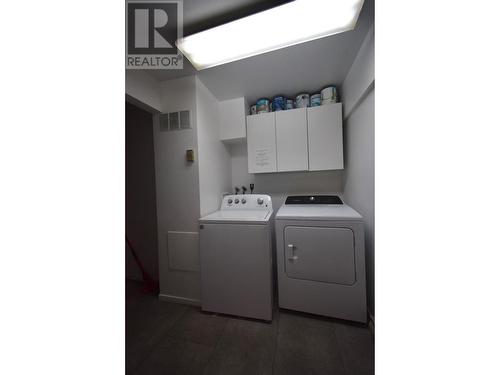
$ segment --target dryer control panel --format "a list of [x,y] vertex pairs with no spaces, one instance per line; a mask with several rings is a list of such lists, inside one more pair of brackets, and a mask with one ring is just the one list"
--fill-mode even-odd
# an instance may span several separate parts
[[241,210],[245,209],[254,210],[258,209],[267,210],[272,210],[272,203],[270,195],[260,194],[239,194],[237,195],[228,195],[223,198],[221,206],[221,210],[227,210],[236,209]]
[[287,196],[285,203],[287,205],[297,204],[301,205],[308,204],[343,204],[343,203],[339,196],[333,195],[303,195],[299,196]]

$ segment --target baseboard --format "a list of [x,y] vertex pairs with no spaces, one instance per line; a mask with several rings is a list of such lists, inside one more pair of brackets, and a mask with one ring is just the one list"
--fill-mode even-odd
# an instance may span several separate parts
[[159,294],[158,297],[161,300],[177,303],[190,305],[197,306],[201,306],[201,302],[200,300],[183,297],[175,296],[164,294]]

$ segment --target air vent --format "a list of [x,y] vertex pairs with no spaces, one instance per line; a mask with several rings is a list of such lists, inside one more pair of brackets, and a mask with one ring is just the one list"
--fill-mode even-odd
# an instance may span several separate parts
[[168,121],[169,119],[168,113],[163,113],[159,115],[160,125],[160,130],[161,132],[168,131],[169,129],[169,125]]
[[173,112],[169,113],[169,127],[170,131],[174,130],[178,130],[180,129],[179,124],[179,113],[177,112]]
[[189,111],[181,111],[179,112],[180,116],[180,128],[183,129],[189,129],[191,128],[190,123],[190,115]]
[[192,129],[191,124],[190,111],[186,110],[182,110],[184,111],[166,113],[162,113],[159,115],[160,125],[160,131],[164,132],[165,131],[169,131],[187,129]]

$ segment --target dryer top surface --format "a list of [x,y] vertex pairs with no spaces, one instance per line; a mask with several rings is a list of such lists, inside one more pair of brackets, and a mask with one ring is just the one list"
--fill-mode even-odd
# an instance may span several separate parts
[[337,205],[339,204],[315,204],[313,205],[309,204],[305,205],[297,204],[289,205],[283,204],[277,213],[275,219],[278,220],[282,219],[303,220],[329,220],[362,221],[362,216],[356,211],[346,204]]

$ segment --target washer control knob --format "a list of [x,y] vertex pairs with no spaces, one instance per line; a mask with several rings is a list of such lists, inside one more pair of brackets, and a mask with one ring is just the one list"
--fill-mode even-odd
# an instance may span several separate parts
[[228,204],[232,204],[233,200],[230,198],[229,200],[228,198],[228,202],[227,200]]
[[262,198],[258,198],[257,201],[257,202],[259,205],[263,204],[264,200]]
[[243,198],[241,201],[242,204],[245,204],[246,203],[246,199]]
[[237,197],[234,202],[236,203],[234,204],[238,204],[239,203],[239,199]]

